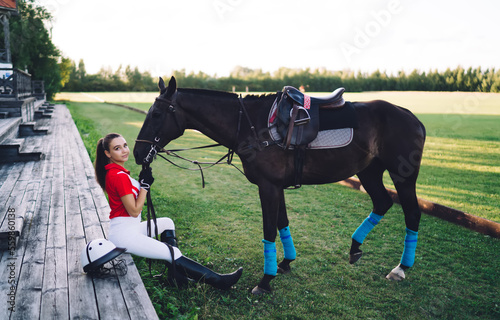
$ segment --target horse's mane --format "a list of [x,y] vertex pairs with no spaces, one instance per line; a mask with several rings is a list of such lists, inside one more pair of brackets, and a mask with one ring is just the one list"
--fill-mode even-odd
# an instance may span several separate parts
[[[235,93],[225,91],[211,90],[206,89],[184,88],[178,88],[178,91],[183,93],[190,94],[198,94],[213,97],[226,98],[230,98],[234,99],[239,97],[239,95]],[[265,93],[260,95],[246,95],[244,98],[245,101],[251,101],[273,97],[276,95],[273,93]]]
[[225,98],[223,97],[230,98],[237,98],[238,96],[237,94],[229,92],[224,91],[212,90],[204,89],[184,88],[178,88],[177,90],[180,92],[188,94],[199,94],[214,97],[218,97]]
[[274,93],[262,93],[264,94],[256,95],[249,95],[245,96],[244,100],[257,100],[269,98],[275,98],[276,94]]

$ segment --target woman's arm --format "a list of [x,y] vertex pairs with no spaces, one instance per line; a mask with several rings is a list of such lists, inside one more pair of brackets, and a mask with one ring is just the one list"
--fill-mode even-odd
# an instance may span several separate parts
[[148,191],[146,189],[142,188],[141,189],[137,198],[138,199],[135,199],[133,194],[128,194],[122,197],[121,198],[122,203],[123,203],[126,210],[129,214],[130,216],[135,217],[139,216],[143,208],[146,197]]

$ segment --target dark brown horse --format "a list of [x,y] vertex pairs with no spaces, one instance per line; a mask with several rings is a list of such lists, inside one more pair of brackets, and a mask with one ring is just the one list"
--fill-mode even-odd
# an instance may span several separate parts
[[[258,186],[262,209],[264,241],[264,276],[252,292],[258,294],[271,291],[270,282],[278,272],[285,273],[290,270],[289,263],[295,259],[295,250],[289,228],[283,189],[295,185],[295,153],[272,143],[268,127],[268,116],[277,94],[248,96],[243,99],[232,93],[195,89],[177,89],[176,80],[172,77],[167,88],[161,78],[159,84],[161,93],[149,110],[133,151],[137,164],[149,164],[153,159],[155,154],[171,141],[181,136],[185,129],[196,129],[215,141],[235,151],[241,160],[247,179]],[[301,184],[322,184],[336,182],[357,175],[373,202],[373,210],[353,234],[350,255],[350,263],[356,262],[361,256],[360,246],[366,236],[394,203],[385,188],[382,179],[384,171],[388,170],[397,190],[405,216],[406,230],[405,245],[400,264],[387,275],[387,279],[402,280],[405,276],[405,270],[413,265],[421,214],[417,201],[415,188],[425,141],[425,127],[409,110],[379,100],[368,102],[353,102],[359,125],[354,131],[352,142],[347,146],[335,149],[305,150]],[[284,260],[277,265],[275,240],[279,232],[284,250]]]

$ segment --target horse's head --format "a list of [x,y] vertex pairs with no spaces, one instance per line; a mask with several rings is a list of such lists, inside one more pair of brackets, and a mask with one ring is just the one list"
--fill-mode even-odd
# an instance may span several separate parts
[[155,155],[159,151],[171,141],[181,136],[184,132],[184,122],[176,105],[177,87],[175,78],[171,77],[167,88],[162,78],[160,78],[159,83],[160,94],[155,101],[149,110],[145,120],[137,138],[134,150],[135,159],[137,164],[148,164],[152,162]]

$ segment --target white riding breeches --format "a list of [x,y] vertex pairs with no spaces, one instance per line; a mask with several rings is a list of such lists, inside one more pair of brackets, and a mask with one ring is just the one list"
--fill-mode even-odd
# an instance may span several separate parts
[[[147,221],[141,222],[141,217],[116,217],[110,220],[109,239],[116,247],[122,248],[126,248],[128,253],[147,258],[166,260],[172,263],[172,259],[170,251],[166,244],[153,238],[147,236]],[[165,230],[175,230],[174,222],[169,218],[157,218],[158,235]],[[174,247],[174,260],[180,258],[182,254],[179,249]],[[151,228],[153,234],[154,232],[154,222],[151,220]]]

